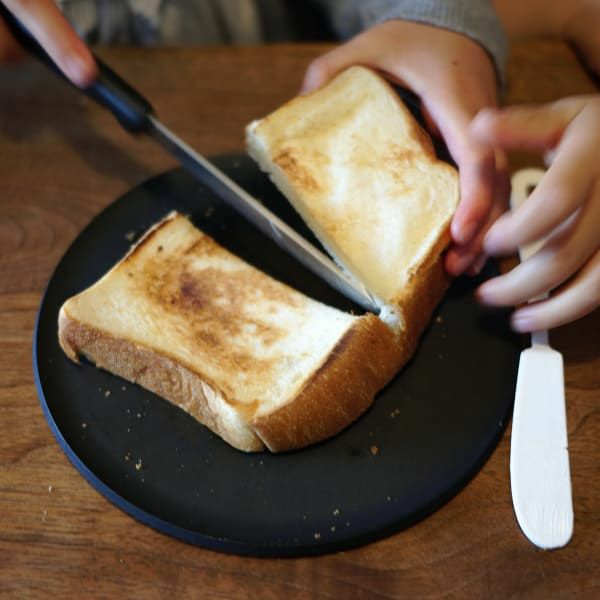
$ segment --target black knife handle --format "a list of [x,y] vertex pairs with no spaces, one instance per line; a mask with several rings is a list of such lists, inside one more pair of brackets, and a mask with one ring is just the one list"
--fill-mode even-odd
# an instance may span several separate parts
[[[85,88],[77,88],[98,103],[109,110],[126,130],[133,133],[144,131],[148,126],[148,117],[153,111],[151,104],[137,91],[97,57],[93,55],[98,67],[98,76],[94,82]],[[0,4],[0,17],[4,20],[14,36],[22,47],[64,79],[70,82],[43,48],[25,27],[4,5]]]

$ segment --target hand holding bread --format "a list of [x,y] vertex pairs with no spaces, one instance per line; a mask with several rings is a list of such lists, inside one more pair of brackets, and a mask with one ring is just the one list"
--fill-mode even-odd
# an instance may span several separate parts
[[459,168],[461,200],[451,225],[452,244],[446,256],[446,268],[453,275],[457,275],[472,267],[481,267],[481,246],[484,233],[505,208],[508,176],[502,155],[496,154],[490,145],[470,137],[468,133],[471,120],[481,108],[495,106],[497,101],[497,78],[491,58],[481,46],[467,37],[444,29],[419,23],[397,20],[391,20],[371,28],[317,59],[309,66],[304,79],[303,92],[311,91],[327,82],[337,73],[352,65],[365,65],[381,72],[388,78],[408,88],[418,95],[430,130],[440,133]]

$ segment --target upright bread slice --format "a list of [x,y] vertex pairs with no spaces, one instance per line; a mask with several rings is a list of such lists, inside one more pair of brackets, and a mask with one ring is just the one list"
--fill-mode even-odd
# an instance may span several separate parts
[[188,412],[236,448],[249,452],[265,448],[277,451],[308,445],[339,432],[369,407],[376,392],[393,376],[399,365],[399,352],[393,333],[374,315],[354,316],[316,302],[264,274],[224,249],[180,215],[174,212],[152,228],[126,256],[94,285],[63,303],[59,317],[59,342],[69,357],[76,361],[80,354],[105,369],[148,388]]
[[352,276],[364,284],[380,303],[384,320],[401,331],[407,348],[413,348],[447,285],[440,255],[449,241],[449,224],[458,202],[458,177],[455,169],[436,158],[431,141],[386,81],[369,69],[357,66],[347,69],[324,87],[310,94],[293,99],[265,118],[250,124],[247,129],[247,147],[251,155],[291,202],[336,261]]

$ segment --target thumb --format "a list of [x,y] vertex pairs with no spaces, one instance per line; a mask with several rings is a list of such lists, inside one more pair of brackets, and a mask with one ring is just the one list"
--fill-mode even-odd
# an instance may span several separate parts
[[357,64],[361,64],[365,65],[369,62],[364,50],[358,52],[358,45],[355,39],[334,49],[312,61],[308,67],[303,80],[300,91],[301,94],[309,93],[324,85],[337,74],[349,67]]
[[84,87],[93,81],[97,73],[97,67],[90,51],[73,29],[52,0],[38,0],[34,2],[24,2],[17,0],[3,0],[3,2],[16,18],[20,20],[56,64],[71,81],[80,87]]

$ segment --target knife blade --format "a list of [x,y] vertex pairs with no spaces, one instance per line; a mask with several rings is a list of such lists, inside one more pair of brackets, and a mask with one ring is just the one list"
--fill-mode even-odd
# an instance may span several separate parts
[[[98,77],[88,88],[77,89],[111,112],[122,126],[131,133],[145,133],[156,141],[179,161],[181,165],[217,196],[228,204],[298,261],[335,289],[366,310],[378,314],[380,309],[375,299],[363,285],[350,277],[327,256],[305,239],[209,161],[197,152],[159,121],[149,101],[96,56],[94,56],[98,66]],[[29,52],[66,81],[70,83],[43,48],[20,21],[4,6],[0,3],[0,14],[21,45]]]
[[301,236],[293,229],[209,161],[199,154],[167,128],[154,115],[149,115],[149,126],[147,133],[178,159],[183,166],[207,187],[302,264],[341,293],[370,312],[378,313],[379,309],[373,297],[362,284],[351,279],[331,260]]

